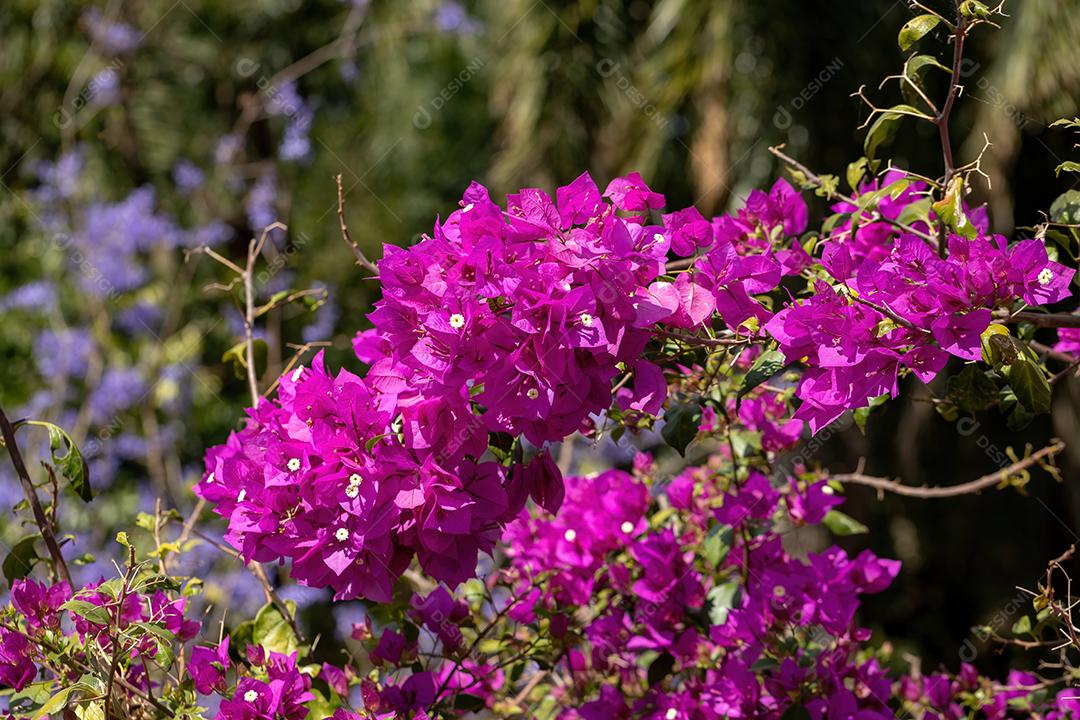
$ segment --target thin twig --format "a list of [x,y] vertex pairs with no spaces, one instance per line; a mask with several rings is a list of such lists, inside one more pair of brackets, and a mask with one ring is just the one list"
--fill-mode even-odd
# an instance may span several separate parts
[[344,193],[343,189],[342,174],[337,174],[335,179],[337,188],[337,213],[341,232],[343,239],[350,248],[356,258],[356,263],[370,272],[375,276],[379,276],[379,271],[376,265],[369,260],[364,254],[349,232],[345,216]]
[[133,546],[129,546],[128,569],[118,598],[115,616],[113,622],[117,636],[113,637],[113,628],[108,630],[113,652],[111,660],[104,699],[104,714],[105,720],[109,720],[112,716],[111,701],[114,685],[114,681],[122,653],[119,635],[121,629],[120,625],[124,609],[124,605],[130,590],[130,585],[138,568],[135,557],[135,550]]
[[1065,443],[1059,440],[1027,457],[1020,460],[1007,467],[966,483],[952,486],[917,487],[902,484],[896,479],[868,476],[858,472],[847,474],[831,475],[830,479],[841,483],[860,485],[899,495],[924,499],[931,499],[953,497],[980,492],[1003,481],[1013,474],[1026,469],[1045,459],[1053,457],[1065,449]]
[[912,322],[899,315],[883,304],[879,304],[862,297],[855,293],[848,293],[848,296],[855,301],[867,306],[881,314],[889,318],[898,324],[910,330],[926,333],[930,332],[929,330],[915,326]]
[[1011,314],[999,313],[997,319],[1002,322],[1029,322],[1039,327],[1062,328],[1080,328],[1080,314],[1057,313],[1016,312]]
[[744,338],[707,338],[689,335],[662,330],[655,330],[654,333],[660,337],[682,341],[694,345],[714,347],[725,346],[734,346],[750,344],[759,340],[750,337]]

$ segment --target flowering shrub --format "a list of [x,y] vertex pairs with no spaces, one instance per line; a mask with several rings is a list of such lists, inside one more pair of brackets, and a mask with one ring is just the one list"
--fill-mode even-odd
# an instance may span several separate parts
[[[305,344],[268,387],[259,369],[267,341],[259,319],[297,301],[318,306],[323,290],[255,290],[256,266],[287,228],[272,221],[273,178],[261,177],[246,199],[252,225],[266,227],[238,262],[216,247],[225,234],[213,223],[186,231],[158,210],[148,187],[68,221],[62,211],[80,162],[77,153],[43,170],[38,201],[88,255],[102,245],[108,254],[82,293],[132,296],[147,289],[149,254],[184,249],[209,256],[233,276],[215,288],[237,293],[239,342],[224,353],[247,382],[252,404],[240,428],[207,452],[195,510],[186,517],[159,501],[116,538],[115,572],[75,579],[69,566],[93,561],[74,554],[58,513],[63,481],[88,502],[97,472],[62,425],[0,414],[2,440],[34,527],[3,562],[11,597],[0,613],[0,680],[9,717],[214,717],[220,720],[487,717],[601,719],[1079,717],[1072,657],[1079,649],[1069,582],[1061,598],[1062,555],[1030,596],[1032,609],[1001,642],[1059,651],[1055,678],[1012,670],[1003,681],[982,675],[973,664],[926,674],[859,622],[862,598],[888,591],[901,562],[839,547],[830,538],[866,531],[839,508],[849,484],[929,499],[1025,483],[1036,465],[1055,475],[1059,440],[969,484],[926,488],[789,461],[788,451],[848,413],[861,423],[911,376],[925,384],[947,373],[946,393],[934,405],[946,417],[997,409],[1017,428],[1049,410],[1054,385],[1077,367],[1077,316],[1050,307],[1072,299],[1076,270],[1050,238],[1076,226],[1052,220],[1014,240],[990,233],[985,209],[971,207],[965,190],[981,167],[953,165],[947,125],[959,78],[958,60],[941,109],[907,71],[926,108],[873,109],[865,156],[848,168],[848,195],[835,177],[815,174],[775,148],[794,178],[751,193],[736,212],[709,219],[692,207],[667,213],[664,198],[634,172],[601,188],[585,173],[553,194],[527,187],[498,204],[475,182],[454,211],[410,247],[386,246],[380,261],[370,263],[349,235],[339,183],[341,234],[383,292],[352,344],[356,369],[331,369],[326,356]],[[216,630],[194,617],[206,608],[202,579],[182,568],[199,546],[246,567],[267,601],[252,618],[223,616]],[[903,115],[937,124],[943,143],[944,175],[935,179],[883,165],[874,155]],[[101,425],[141,403],[146,372],[176,367],[160,357],[147,368],[109,368],[73,421]],[[296,587],[331,591],[339,607],[361,608],[343,643],[327,654],[297,615]],[[265,109],[287,120],[278,153],[292,163],[307,158],[311,112],[291,83]],[[924,14],[900,31],[904,50],[942,22],[960,54],[965,36],[998,12],[969,0],[953,18]],[[89,332],[67,329],[42,337],[62,378],[86,373],[95,351]],[[597,448],[615,443],[635,449],[632,465],[571,474],[576,438]],[[40,480],[31,475],[18,443],[41,430],[51,450]],[[3,301],[21,313],[51,302],[47,287],[26,286]],[[809,191],[829,201],[834,214],[810,230]],[[175,184],[189,194],[204,182],[198,167],[177,166]],[[139,41],[116,26],[101,39],[121,54]],[[201,515],[208,506],[228,524],[220,538]],[[153,325],[134,299],[127,329]],[[223,157],[240,151],[232,135],[218,145]]]

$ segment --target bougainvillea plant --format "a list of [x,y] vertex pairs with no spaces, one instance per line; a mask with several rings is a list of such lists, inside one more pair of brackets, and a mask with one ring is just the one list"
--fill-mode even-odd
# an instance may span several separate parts
[[[914,18],[899,34],[906,51],[938,24],[948,29],[957,51],[952,71],[928,55],[911,55],[900,78],[923,104],[872,109],[865,156],[847,168],[848,194],[835,176],[816,174],[775,148],[794,178],[751,193],[734,213],[709,219],[693,208],[667,210],[664,197],[633,172],[600,188],[587,173],[554,192],[525,188],[499,204],[476,182],[422,240],[369,263],[341,226],[365,273],[377,277],[383,293],[354,342],[355,364],[334,370],[321,354],[295,360],[268,388],[257,375],[253,274],[272,226],[237,264],[209,248],[201,249],[232,273],[245,310],[242,342],[229,353],[246,376],[253,403],[239,429],[207,453],[195,512],[186,518],[161,506],[135,520],[138,531],[117,536],[126,558],[114,576],[76,587],[67,566],[72,550],[57,513],[62,478],[86,501],[92,497],[87,465],[68,435],[54,424],[0,417],[0,428],[35,529],[5,560],[11,602],[0,611],[0,679],[10,717],[215,717],[221,719],[520,717],[603,719],[1080,717],[1071,595],[1060,596],[1061,557],[1052,562],[1017,633],[1023,647],[1056,646],[1055,677],[1018,672],[993,680],[966,663],[948,672],[899,671],[891,647],[858,624],[861,598],[887,591],[901,564],[865,551],[853,557],[835,545],[807,546],[808,538],[859,533],[861,524],[839,510],[847,483],[931,499],[1024,482],[1035,465],[1050,471],[1063,442],[1026,452],[1000,471],[958,486],[923,488],[786,461],[784,452],[845,416],[862,423],[910,377],[925,384],[945,372],[948,390],[935,405],[942,414],[1002,412],[1015,427],[1048,410],[1054,385],[1077,367],[1079,316],[1059,310],[1074,295],[1076,227],[1053,213],[1029,238],[992,235],[986,213],[966,200],[980,161],[955,166],[948,132],[964,39],[998,12],[968,0],[951,19],[930,13]],[[201,541],[247,565],[268,600],[256,616],[205,627],[190,612],[201,581],[176,570],[177,560]],[[316,646],[263,567],[276,563],[304,586],[332,590],[335,602],[363,601],[337,662],[315,662]],[[934,123],[940,131],[945,171],[937,178],[889,166],[875,156],[904,116]],[[628,466],[585,475],[566,475],[576,439],[596,455],[613,446],[636,449]],[[19,452],[19,433],[48,432],[53,458],[36,482]],[[948,73],[948,95],[932,101],[919,71]],[[833,213],[812,229],[805,193],[827,199]],[[209,508],[228,526],[221,540],[203,529]]]

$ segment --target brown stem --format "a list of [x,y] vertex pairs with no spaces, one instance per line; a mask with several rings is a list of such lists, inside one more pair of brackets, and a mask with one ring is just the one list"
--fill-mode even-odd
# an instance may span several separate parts
[[749,344],[756,341],[752,338],[707,338],[688,335],[658,329],[653,332],[660,337],[682,341],[692,345],[715,347],[724,346],[736,346]]
[[465,652],[455,660],[454,664],[447,676],[441,684],[435,696],[437,702],[458,670],[464,658],[470,657],[483,639],[489,634],[506,614],[534,589],[536,585],[535,579],[524,591],[513,595],[505,607],[498,611],[489,624],[477,633],[476,637]]
[[1055,313],[1018,312],[1006,315],[999,315],[998,320],[1004,322],[1020,322],[1025,321],[1041,327],[1058,328],[1080,328],[1080,314]]
[[889,492],[899,495],[924,499],[931,499],[953,497],[975,493],[997,484],[1012,474],[1030,467],[1046,458],[1052,457],[1065,449],[1065,443],[1059,440],[1033,454],[1014,463],[1007,467],[966,483],[952,486],[916,487],[905,485],[898,481],[886,478],[867,476],[859,472],[847,474],[833,475],[829,479],[848,484],[853,484],[871,487],[883,492]]
[[908,320],[900,316],[886,306],[864,298],[852,292],[849,296],[854,300],[866,306],[891,319],[898,324],[908,329],[928,334],[928,330],[916,326]]
[[[135,559],[135,547],[129,546],[128,570],[118,598],[115,616],[113,620],[114,627],[109,632],[113,655],[111,660],[104,699],[104,714],[105,720],[109,720],[113,717],[111,704],[114,682],[121,656],[120,635],[120,626],[124,605],[130,589],[130,585],[138,568]],[[112,636],[115,629],[116,636]]]
[[949,183],[954,173],[954,161],[949,129],[949,120],[958,92],[964,44],[967,30],[966,22],[961,15],[954,31],[954,53],[950,79],[948,96],[935,120],[938,127],[942,149],[944,166],[944,178],[943,187],[947,191]]
[[0,432],[24,491],[26,497],[53,562],[55,574],[70,586],[72,585],[71,576],[50,524],[40,503],[15,439],[15,429],[0,407]]
[[351,236],[347,226],[345,215],[344,194],[341,174],[336,174],[337,198],[337,212],[340,229],[343,239],[350,248],[356,258],[356,263],[370,272],[376,277],[380,274],[377,266],[368,259]]
[[252,239],[249,244],[246,267],[243,277],[245,293],[245,319],[244,323],[245,339],[245,351],[247,376],[253,407],[257,407],[260,399],[257,383],[254,352],[254,319],[255,315],[253,277],[255,260],[257,256],[255,239]]

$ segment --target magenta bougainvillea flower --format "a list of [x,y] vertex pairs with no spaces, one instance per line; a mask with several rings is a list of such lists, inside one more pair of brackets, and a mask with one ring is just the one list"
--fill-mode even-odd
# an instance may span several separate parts
[[[929,383],[953,356],[969,361],[981,358],[981,337],[997,312],[1020,302],[1045,305],[1068,297],[1073,270],[1050,259],[1041,240],[1024,240],[1010,246],[974,213],[975,237],[949,236],[945,258],[919,235],[842,204],[835,209],[858,217],[831,229],[820,261],[805,250],[798,236],[807,228],[807,206],[797,191],[781,179],[768,192],[754,191],[736,213],[709,220],[693,208],[663,214],[664,197],[650,190],[637,174],[614,180],[603,193],[586,173],[550,195],[533,187],[508,196],[505,209],[493,202],[484,186],[472,183],[457,208],[411,248],[387,247],[378,267],[383,294],[369,318],[374,326],[354,338],[356,357],[369,366],[365,376],[327,369],[321,356],[281,378],[275,397],[251,409],[246,426],[207,454],[206,474],[195,490],[230,521],[226,538],[249,561],[292,560],[292,576],[305,585],[334,588],[337,598],[390,599],[392,585],[415,557],[432,577],[452,585],[473,577],[479,553],[489,553],[530,498],[552,514],[564,503],[563,479],[546,446],[580,431],[589,432],[612,405],[627,417],[664,416],[669,380],[645,352],[673,329],[686,336],[722,329],[757,345],[774,342],[788,363],[802,367],[793,419],[775,394],[757,393],[734,408],[741,420],[760,432],[766,451],[791,443],[806,425],[813,432],[880,396],[894,396],[905,372]],[[894,171],[859,192],[876,193],[879,216],[893,220],[926,194],[921,184]],[[574,541],[555,538],[550,551],[590,562]],[[816,490],[795,511],[801,520],[818,515]],[[806,278],[807,292],[794,299],[781,284]],[[567,578],[567,592],[588,593],[587,580]],[[509,441],[515,446],[492,458],[487,448]],[[717,419],[710,407],[699,427],[708,430]],[[686,259],[669,272],[669,254]],[[760,355],[756,347],[745,352],[746,362]]]

